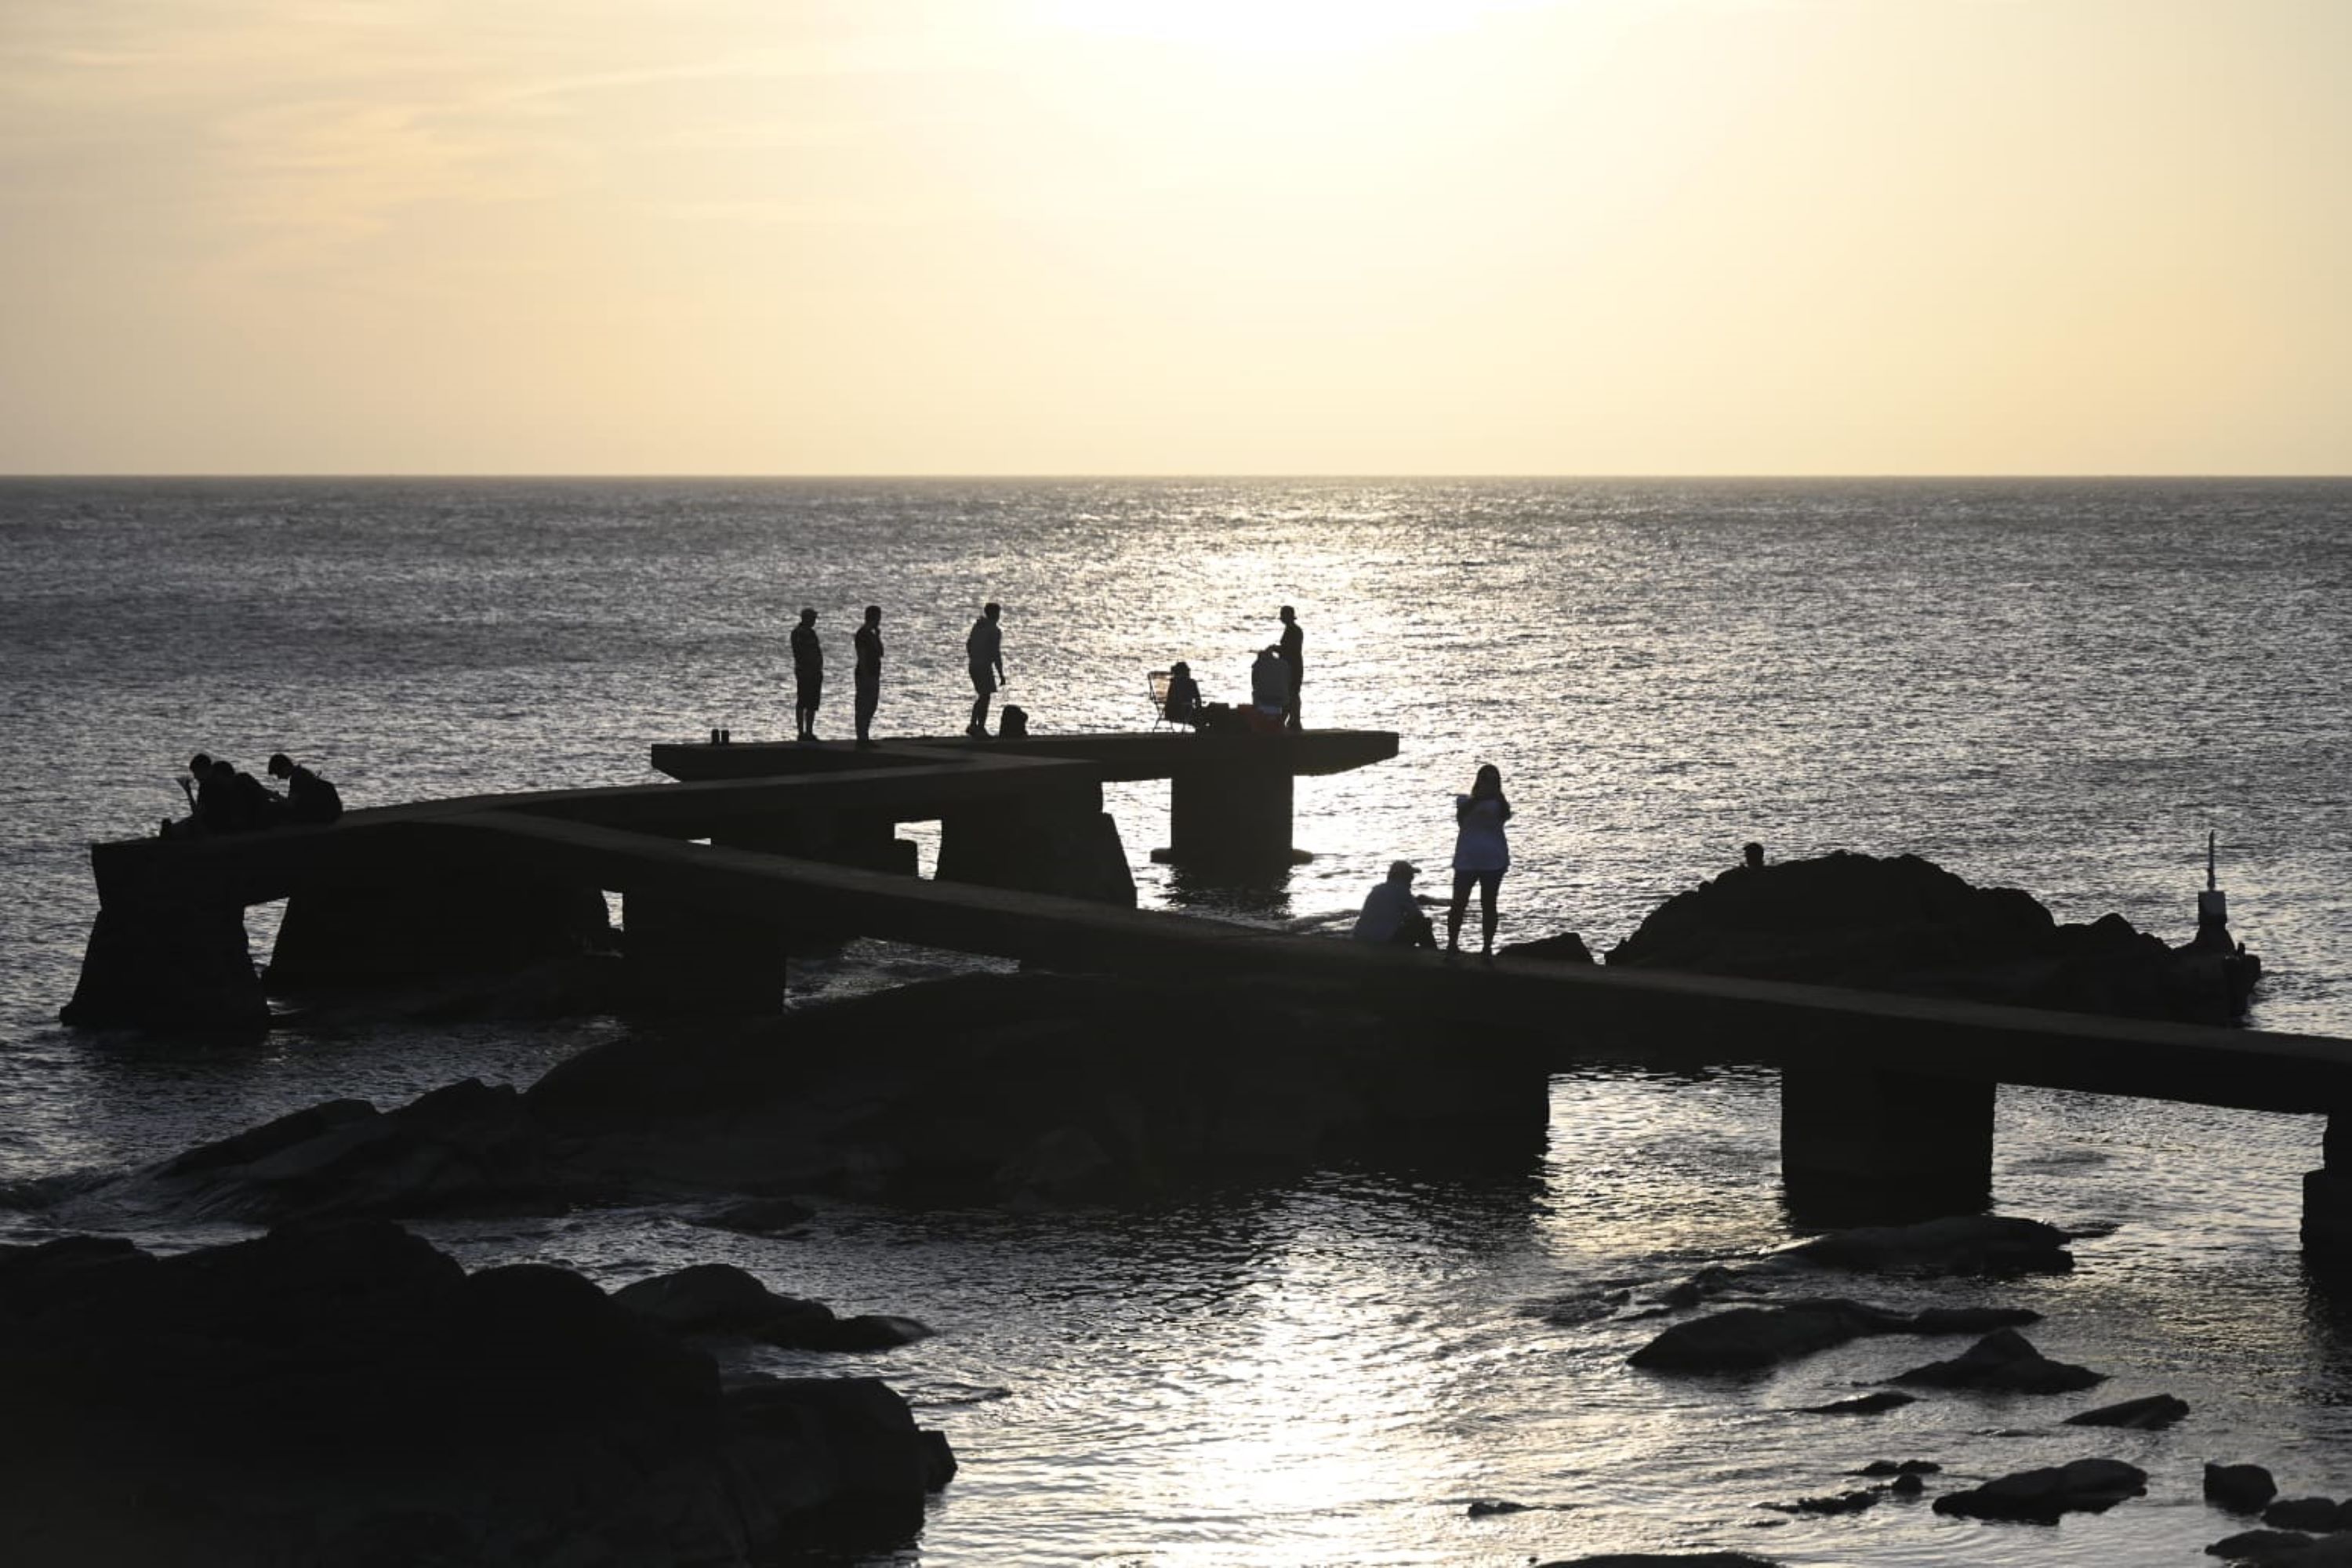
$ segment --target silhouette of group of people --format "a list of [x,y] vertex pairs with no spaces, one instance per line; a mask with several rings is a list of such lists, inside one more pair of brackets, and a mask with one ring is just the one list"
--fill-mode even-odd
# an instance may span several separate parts
[[1300,730],[1304,632],[1291,605],[1282,605],[1277,615],[1283,628],[1277,642],[1265,646],[1252,661],[1250,702],[1242,710],[1204,702],[1188,662],[1180,660],[1172,664],[1161,713],[1169,721],[1202,731],[1231,727],[1264,732]]
[[[1204,702],[1187,662],[1174,664],[1162,710],[1168,720],[1196,728],[1213,728],[1237,719],[1244,728],[1299,730],[1304,634],[1291,605],[1278,611],[1284,631],[1258,655],[1252,671],[1252,700],[1245,710]],[[965,733],[975,738],[988,737],[992,700],[1009,684],[1003,653],[1001,604],[987,602],[966,637],[966,668],[974,695]],[[795,740],[805,743],[820,740],[814,724],[824,694],[824,656],[814,607],[803,607],[790,637],[794,683]],[[856,745],[872,747],[871,727],[878,705],[885,649],[881,633],[882,609],[868,604],[854,637]],[[1009,703],[1002,710],[1000,734],[1026,733],[1026,716]]]
[[[1498,919],[1497,903],[1501,880],[1511,861],[1505,826],[1512,816],[1498,768],[1490,763],[1478,768],[1470,792],[1454,796],[1457,837],[1452,860],[1453,891],[1447,916],[1446,955],[1457,955],[1471,890],[1479,892],[1483,959],[1491,963]],[[1418,868],[1407,860],[1392,862],[1386,879],[1368,894],[1353,931],[1354,940],[1378,944],[1435,948],[1435,931],[1412,889]]]
[[266,766],[271,778],[283,781],[284,794],[273,790],[227,760],[199,752],[190,759],[186,774],[177,780],[191,809],[187,819],[164,819],[163,837],[178,837],[257,831],[282,826],[333,823],[344,809],[336,785],[313,770],[297,763],[283,752],[272,753]]

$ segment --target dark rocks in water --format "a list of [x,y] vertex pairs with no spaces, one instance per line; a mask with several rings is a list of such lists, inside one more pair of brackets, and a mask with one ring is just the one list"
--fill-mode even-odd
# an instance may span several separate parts
[[1901,1498],[1915,1498],[1924,1494],[1925,1485],[1923,1475],[1918,1472],[1906,1472],[1896,1477],[1889,1487],[1890,1494]]
[[807,1205],[788,1198],[751,1198],[725,1205],[695,1216],[695,1224],[760,1236],[772,1236],[796,1230],[814,1218],[815,1211]]
[[2276,1497],[2278,1489],[2270,1472],[2263,1467],[2252,1464],[2225,1465],[2207,1461],[2203,1470],[2202,1494],[2208,1502],[2230,1511],[2246,1514],[2258,1513]]
[[1838,1494],[1801,1499],[1792,1504],[1766,1504],[1762,1506],[1785,1513],[1830,1516],[1859,1512],[1876,1505],[1885,1494],[1874,1489],[1859,1489]]
[[1696,1305],[1704,1300],[1721,1294],[1737,1284],[1739,1276],[1733,1270],[1718,1265],[1704,1268],[1687,1280],[1679,1282],[1662,1292],[1658,1298],[1658,1305],[1667,1309],[1680,1310]]
[[2343,1508],[2334,1500],[2323,1496],[2277,1500],[2270,1504],[2260,1514],[2263,1524],[2277,1530],[2327,1533],[2346,1527]]
[[1466,1510],[1466,1517],[1474,1519],[1500,1516],[1530,1510],[1531,1506],[1506,1500],[1479,1499],[1469,1503]]
[[1939,1473],[1942,1467],[1935,1462],[1913,1459],[1895,1461],[1880,1459],[1873,1461],[1851,1472],[1857,1476],[1874,1478],[1905,1475]]
[[1707,1552],[1692,1553],[1612,1553],[1545,1563],[1537,1568],[1778,1568],[1771,1562],[1741,1552]]
[[1597,962],[1579,933],[1570,931],[1527,942],[1508,944],[1500,950],[1503,957],[1586,964]]
[[713,1360],[620,1308],[593,1283],[560,1268],[528,1264],[468,1272],[430,1245],[386,1222],[368,1220],[292,1224],[254,1240],[158,1258],[123,1242],[81,1237],[0,1254],[0,1513],[9,1521],[9,1562],[33,1568],[142,1561],[208,1568],[269,1563],[761,1563],[807,1542],[889,1549],[920,1530],[925,1491],[945,1482],[952,1458],[889,1389],[873,1379],[753,1380],[724,1387]]
[[1979,1331],[1987,1326],[2037,1321],[2039,1314],[2020,1309],[1938,1309],[1909,1315],[1842,1299],[1817,1299],[1777,1306],[1736,1308],[1670,1327],[1628,1358],[1633,1365],[1661,1371],[1701,1373],[1745,1371],[1773,1365],[1865,1337]]
[[2154,1430],[2172,1426],[2189,1413],[2188,1403],[2170,1394],[2157,1394],[2080,1413],[2065,1418],[2064,1425]]
[[426,1093],[395,1111],[379,1112],[364,1100],[334,1100],[285,1116],[242,1133],[185,1152],[145,1173],[153,1185],[184,1212],[205,1217],[265,1222],[342,1216],[408,1216],[484,1205],[541,1203],[588,1195],[583,1184],[558,1165],[555,1143],[513,1089],[468,1079]]
[[1797,1407],[1800,1413],[1818,1415],[1878,1415],[1918,1402],[1916,1396],[1891,1391],[1884,1391],[1816,1405]]
[[1989,1276],[2067,1272],[2074,1263],[2066,1247],[2070,1234],[2042,1222],[1999,1215],[1942,1217],[1911,1225],[1854,1227],[1818,1237],[1770,1255],[1773,1263],[1794,1262],[1852,1272]]
[[2221,981],[2214,955],[2176,951],[2111,913],[2088,925],[2059,925],[2037,900],[2017,889],[1980,889],[1918,857],[1881,858],[1840,852],[1819,858],[1732,870],[1661,904],[1606,960],[1612,964],[1813,983],[2126,1016],[2224,1023],[2235,1018],[2243,997]]
[[2266,1529],[2243,1531],[2206,1546],[2203,1552],[2232,1564],[2246,1564],[2255,1568],[2344,1568],[2352,1563],[2352,1537],[2337,1536],[2322,1540],[2300,1531]]
[[730,1265],[707,1263],[639,1281],[614,1292],[614,1304],[670,1331],[691,1335],[750,1339],[784,1348],[826,1351],[867,1351],[889,1348],[928,1337],[931,1331],[910,1318],[880,1315],[839,1318],[823,1302],[775,1294],[752,1274]]
[[2101,1512],[2129,1498],[2146,1494],[2146,1472],[2124,1462],[2105,1458],[2084,1458],[2062,1466],[2018,1472],[1970,1489],[1943,1494],[1933,1504],[1936,1513],[1983,1519],[2052,1523],[2067,1512]]
[[1985,1337],[1958,1358],[1910,1369],[1889,1380],[1902,1384],[2040,1394],[2078,1391],[2105,1381],[2105,1374],[2045,1358],[2021,1335],[2006,1328]]

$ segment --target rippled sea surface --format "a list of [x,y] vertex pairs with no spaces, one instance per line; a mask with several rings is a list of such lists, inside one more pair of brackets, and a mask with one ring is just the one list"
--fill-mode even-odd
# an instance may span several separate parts
[[[982,599],[1003,601],[1012,696],[1042,729],[1129,729],[1144,718],[1143,672],[1188,658],[1212,699],[1238,697],[1285,602],[1307,626],[1307,721],[1402,731],[1395,763],[1299,786],[1297,839],[1318,856],[1276,893],[1241,899],[1174,882],[1145,857],[1165,834],[1165,785],[1112,792],[1144,900],[1320,928],[1349,910],[1391,858],[1444,865],[1453,795],[1485,760],[1503,768],[1517,811],[1504,941],[1578,929],[1601,948],[1758,837],[1780,858],[1838,848],[1925,854],[1977,882],[2025,887],[2068,921],[2114,911],[2179,941],[2214,830],[2237,928],[2269,966],[2256,1026],[2351,1036],[2352,486],[2341,483],[698,482],[0,481],[0,700],[13,761],[0,790],[0,1176],[26,1206],[0,1212],[8,1240],[110,1225],[167,1247],[217,1237],[33,1198],[338,1094],[391,1103],[461,1075],[519,1082],[625,1025],[319,1026],[239,1048],[59,1028],[93,908],[84,842],[153,830],[188,752],[314,758],[355,805],[465,791],[646,781],[646,746],[726,724],[745,740],[786,732],[789,621],[811,604],[839,662],[860,605],[886,606],[885,731],[942,734],[962,724],[961,637]],[[965,1465],[906,1559],[936,1564],[1512,1564],[1611,1549],[1739,1548],[1790,1563],[2186,1563],[2232,1526],[2196,1500],[2202,1459],[2269,1462],[2294,1494],[2352,1490],[2352,1301],[2305,1279],[2295,1241],[2299,1173],[2317,1164],[2320,1121],[2011,1089],[2000,1100],[1996,1189],[2002,1210],[2098,1229],[2072,1276],[1999,1286],[1853,1288],[1892,1307],[1961,1298],[2034,1306],[2043,1351],[2114,1374],[2095,1394],[2053,1401],[1936,1399],[1867,1423],[1789,1415],[1957,1345],[1869,1340],[1758,1379],[1666,1382],[1623,1364],[1655,1325],[1623,1321],[1628,1294],[1782,1242],[1773,1075],[1729,1062],[1705,1079],[1597,1071],[1555,1079],[1549,1154],[1517,1176],[1470,1185],[1347,1170],[1148,1213],[918,1213],[834,1206],[796,1238],[736,1237],[654,1208],[424,1227],[472,1261],[546,1258],[616,1283],[694,1260],[740,1261],[785,1290],[929,1321],[940,1336],[876,1358],[760,1364],[886,1375],[950,1436]],[[1977,1525],[1890,1503],[1854,1517],[1789,1520],[1755,1505],[1838,1490],[1868,1458],[1927,1457],[1970,1477],[2106,1452],[2150,1469],[2151,1496],[2056,1529]],[[2053,1423],[2077,1407],[2162,1390],[2195,1407],[2172,1433],[2084,1435]],[[907,955],[859,951],[812,981],[845,989],[903,971]],[[1546,1506],[1473,1521],[1476,1496]]]

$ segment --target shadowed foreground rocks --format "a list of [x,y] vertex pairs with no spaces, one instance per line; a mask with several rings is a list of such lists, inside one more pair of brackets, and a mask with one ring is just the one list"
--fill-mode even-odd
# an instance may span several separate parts
[[1977,1333],[2040,1321],[2040,1313],[2026,1309],[1939,1308],[1907,1314],[1840,1298],[1823,1298],[1771,1306],[1739,1307],[1672,1326],[1629,1357],[1631,1364],[1651,1370],[1684,1373],[1716,1373],[1758,1370],[1871,1336]]
[[152,1210],[265,1224],[299,1217],[543,1209],[629,1196],[835,1194],[909,1202],[1093,1201],[1156,1194],[1196,1183],[1280,1177],[1349,1157],[1481,1168],[1520,1167],[1540,1155],[1549,1110],[1539,1058],[1489,1039],[1470,1041],[1388,1020],[1345,994],[1025,974],[970,976],[904,987],[757,1023],[651,1026],[562,1063],[526,1092],[460,1082],[388,1112],[354,1100],[318,1105],[133,1174],[117,1195]]
[[1607,964],[1802,982],[2134,1017],[2226,1024],[2237,1016],[2260,969],[2250,957],[2229,969],[2220,952],[2172,947],[2111,913],[2087,924],[2061,924],[2031,895],[2014,889],[1981,889],[1916,855],[1887,858],[1840,852],[1751,869],[1738,867],[1666,901],[1606,958]]
[[251,1241],[159,1258],[124,1241],[84,1237],[0,1252],[0,1518],[7,1520],[8,1563],[38,1568],[140,1563],[250,1568],[444,1563],[724,1568],[761,1562],[801,1542],[887,1548],[920,1530],[926,1492],[945,1485],[954,1463],[937,1434],[919,1433],[904,1401],[876,1379],[756,1379],[724,1387],[711,1357],[623,1308],[579,1275],[539,1264],[467,1271],[428,1244],[385,1222],[293,1225]]

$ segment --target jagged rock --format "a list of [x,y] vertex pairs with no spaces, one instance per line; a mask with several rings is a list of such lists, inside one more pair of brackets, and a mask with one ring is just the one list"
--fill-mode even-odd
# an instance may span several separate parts
[[1606,958],[1611,966],[1645,967],[1806,982],[2129,1016],[2221,1023],[2234,1018],[2252,981],[2249,963],[2235,988],[2222,981],[2217,954],[2176,951],[2112,914],[2088,925],[2060,926],[2036,900],[2015,889],[1980,889],[1915,855],[1888,858],[1843,852],[1754,868],[1738,868],[1664,902]]
[[1939,1473],[1942,1467],[1935,1462],[1913,1459],[1895,1461],[1881,1459],[1873,1461],[1850,1473],[1863,1477],[1890,1477],[1901,1475]]
[[2146,1472],[2113,1458],[2084,1458],[2063,1466],[2018,1472],[1968,1490],[1948,1493],[1937,1498],[1933,1506],[1937,1513],[1985,1519],[2053,1522],[2068,1511],[2103,1511],[2119,1502],[2146,1492]]
[[2270,1472],[2262,1466],[2248,1464],[2226,1465],[2206,1462],[2203,1472],[2203,1495],[2207,1501],[2232,1512],[2249,1514],[2259,1513],[2277,1495],[2277,1487]]
[[1501,951],[1502,957],[1587,964],[1596,961],[1579,933],[1571,931],[1522,943],[1507,944]]
[[2326,1533],[2341,1528],[2342,1509],[2336,1500],[2323,1496],[2277,1500],[2265,1508],[2261,1516],[2263,1524],[2276,1530]]
[[875,1314],[841,1320],[824,1303],[775,1294],[752,1275],[732,1265],[713,1264],[695,1266],[625,1286],[612,1298],[617,1306],[672,1331],[693,1335],[747,1338],[785,1348],[839,1351],[881,1350],[928,1337],[931,1331],[911,1319]]
[[1902,1498],[1915,1498],[1923,1494],[1925,1489],[1924,1477],[1918,1472],[1907,1472],[1895,1478],[1889,1489],[1892,1495]]
[[2066,1248],[2069,1234],[2042,1222],[2011,1216],[1971,1215],[1940,1218],[1906,1226],[1866,1226],[1833,1232],[1785,1248],[1770,1257],[1773,1263],[1794,1262],[1852,1272],[1999,1276],[2069,1271],[2074,1260]]
[[2039,1315],[2023,1310],[1935,1310],[1920,1314],[1905,1314],[1841,1299],[1817,1299],[1780,1306],[1736,1308],[1671,1327],[1628,1358],[1633,1365],[1672,1372],[1727,1372],[1763,1368],[1866,1336],[1972,1331],[1993,1323],[2032,1322]]
[[0,1514],[9,1521],[9,1563],[30,1568],[141,1561],[213,1568],[274,1563],[769,1562],[788,1547],[835,1536],[887,1548],[921,1527],[924,1491],[951,1471],[951,1455],[917,1430],[906,1403],[874,1379],[754,1380],[723,1389],[712,1360],[619,1308],[589,1280],[544,1264],[467,1271],[426,1243],[381,1220],[285,1226],[256,1240],[157,1258],[124,1243],[79,1238],[0,1253]]
[[1800,1413],[1821,1415],[1877,1415],[1917,1402],[1916,1396],[1890,1391],[1884,1391],[1821,1405],[1798,1407]]
[[2064,1425],[2153,1430],[2169,1426],[2188,1415],[2190,1408],[2186,1402],[2169,1394],[2156,1394],[2083,1412],[2065,1418]]
[[2076,1391],[2105,1381],[2105,1374],[2047,1359],[2013,1330],[2003,1330],[1985,1337],[1958,1358],[1909,1369],[1889,1381],[1903,1384],[2042,1394]]

